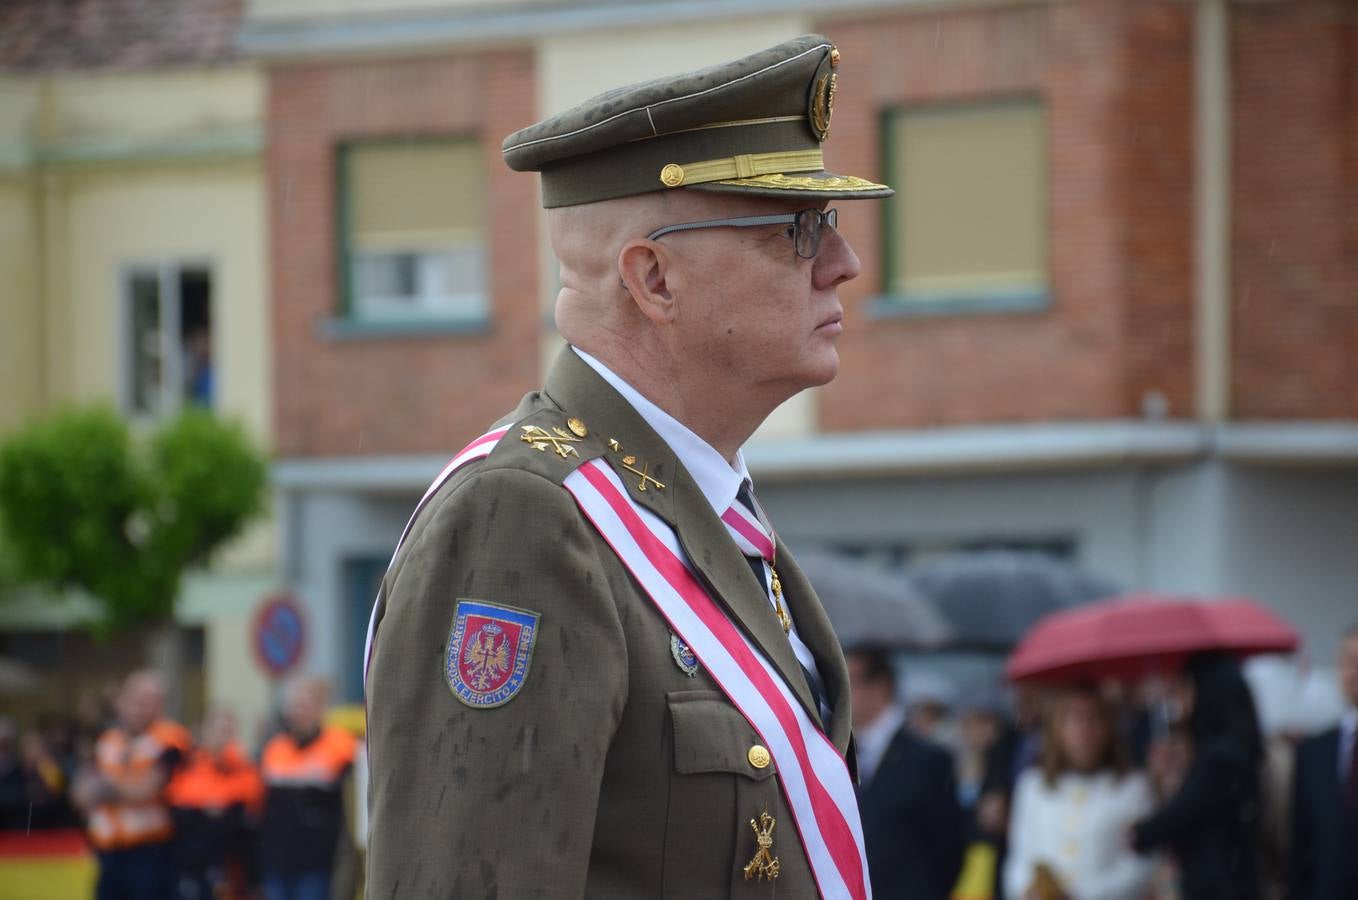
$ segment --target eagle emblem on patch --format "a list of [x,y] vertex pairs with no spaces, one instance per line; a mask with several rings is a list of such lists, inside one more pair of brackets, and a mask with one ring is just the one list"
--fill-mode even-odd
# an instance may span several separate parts
[[445,658],[445,677],[451,691],[463,703],[474,708],[491,708],[500,706],[511,700],[521,689],[529,671],[540,616],[536,613],[475,600],[459,600],[456,605]]

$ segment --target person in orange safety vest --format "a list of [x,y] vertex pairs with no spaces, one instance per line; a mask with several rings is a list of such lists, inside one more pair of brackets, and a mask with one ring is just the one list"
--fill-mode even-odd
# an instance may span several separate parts
[[171,848],[173,825],[164,794],[173,774],[192,745],[191,737],[182,726],[162,717],[165,695],[164,683],[155,672],[143,670],[126,677],[116,701],[117,724],[100,735],[94,747],[94,772],[81,779],[72,789],[75,802],[87,815],[87,835],[98,856],[99,872],[96,900],[169,900],[173,891]]
[[346,834],[342,791],[355,757],[356,738],[343,728],[322,725],[329,692],[324,682],[314,678],[300,678],[289,683],[285,689],[283,715],[285,730],[268,741],[262,754],[260,768],[265,787],[265,799],[260,828],[260,866],[265,900],[325,900],[329,897],[332,872],[341,840]]
[[236,717],[228,710],[218,709],[209,714],[202,724],[199,747],[190,753],[170,784],[165,796],[171,808],[176,834],[174,854],[178,900],[212,900],[243,895],[251,877],[253,823],[262,803],[263,787],[258,772],[238,742]]

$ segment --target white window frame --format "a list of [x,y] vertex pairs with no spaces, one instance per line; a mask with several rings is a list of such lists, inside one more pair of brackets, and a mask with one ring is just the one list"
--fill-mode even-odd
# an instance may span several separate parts
[[[119,407],[124,414],[138,421],[152,421],[177,414],[183,409],[181,315],[180,276],[185,269],[206,271],[210,288],[209,307],[213,359],[217,360],[217,305],[215,301],[216,269],[211,260],[205,257],[187,256],[123,262],[117,268],[118,317],[117,392]],[[162,365],[159,406],[156,410],[134,409],[132,334],[134,300],[132,286],[135,276],[153,272],[157,277],[160,320],[159,351]]]
[[[483,283],[479,290],[450,294],[435,294],[430,292],[428,286],[433,279],[428,270],[433,264],[434,258],[448,251],[473,250],[481,256],[483,282],[489,282],[488,256],[489,250],[484,239],[458,241],[441,247],[395,247],[365,250],[351,245],[348,250],[351,317],[361,322],[380,323],[415,321],[482,321],[489,318],[489,284]],[[357,272],[361,256],[406,255],[415,257],[417,294],[411,297],[364,295],[360,292]]]

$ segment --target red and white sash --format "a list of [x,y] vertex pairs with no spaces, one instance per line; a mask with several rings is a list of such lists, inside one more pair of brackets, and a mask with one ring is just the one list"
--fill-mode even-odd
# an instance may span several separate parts
[[563,482],[585,514],[656,605],[675,633],[685,641],[721,688],[758,733],[777,764],[778,775],[822,897],[864,900],[871,897],[861,824],[852,780],[844,758],[809,716],[778,671],[727,617],[689,568],[675,532],[663,522],[633,502],[615,472],[601,459],[594,459],[573,472]]
[[[489,431],[466,446],[447,464],[428,488],[412,513],[396,545],[389,567],[393,565],[417,517],[431,499],[455,472],[465,465],[488,456],[511,427],[506,426]],[[378,610],[378,605],[375,601],[366,633],[363,667],[363,678],[365,686],[371,657]]]

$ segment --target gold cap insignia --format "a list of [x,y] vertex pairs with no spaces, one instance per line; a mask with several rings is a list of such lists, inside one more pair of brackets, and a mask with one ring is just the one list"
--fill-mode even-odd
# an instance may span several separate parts
[[683,184],[685,177],[685,172],[683,167],[674,163],[669,163],[662,168],[660,175],[660,181],[667,187],[677,187]]
[[837,73],[826,73],[819,79],[813,92],[810,113],[810,123],[814,132],[819,140],[824,141],[828,137],[833,111],[833,104],[837,87]]

